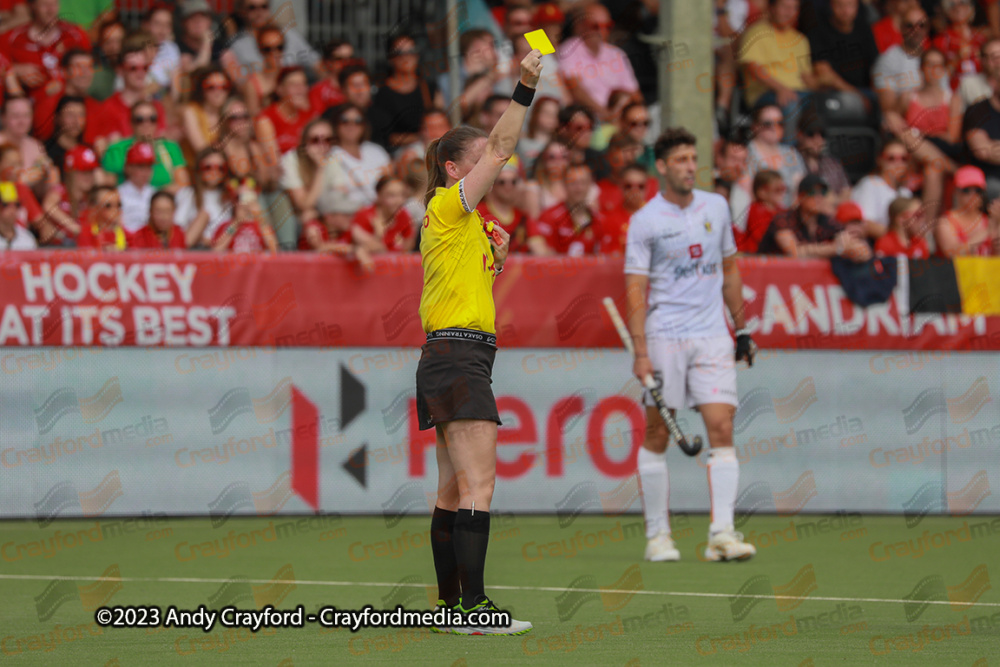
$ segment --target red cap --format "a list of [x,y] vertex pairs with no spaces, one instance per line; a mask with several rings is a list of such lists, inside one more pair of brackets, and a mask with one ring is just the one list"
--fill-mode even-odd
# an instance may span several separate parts
[[533,24],[536,26],[548,23],[563,23],[565,20],[565,15],[556,3],[546,3],[538,6],[533,18]]
[[92,171],[98,167],[98,162],[95,152],[90,148],[82,145],[78,145],[66,153],[64,160],[64,171]]
[[857,204],[851,201],[845,201],[839,205],[835,215],[835,219],[842,224],[846,224],[851,222],[862,221],[864,218],[863,212]]
[[151,166],[155,164],[155,156],[151,144],[136,142],[129,149],[126,156],[126,165],[144,165]]
[[955,172],[954,181],[955,188],[960,188],[978,187],[984,189],[986,188],[986,182],[984,172],[977,167],[971,166],[965,166],[960,168]]

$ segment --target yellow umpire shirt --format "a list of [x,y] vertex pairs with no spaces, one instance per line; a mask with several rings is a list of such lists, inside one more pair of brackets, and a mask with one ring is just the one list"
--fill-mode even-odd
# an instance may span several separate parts
[[450,188],[437,188],[433,197],[428,204],[422,225],[420,247],[424,277],[419,313],[425,332],[448,328],[463,328],[495,334],[495,310],[492,288],[495,277],[492,247],[483,228],[483,220],[479,212],[466,206],[463,189],[464,182],[460,181]]

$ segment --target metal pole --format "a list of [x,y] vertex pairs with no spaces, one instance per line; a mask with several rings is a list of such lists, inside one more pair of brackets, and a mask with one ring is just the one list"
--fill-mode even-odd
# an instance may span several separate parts
[[452,102],[450,110],[450,114],[452,125],[456,126],[461,123],[461,108],[457,101],[460,94],[459,63],[460,58],[459,47],[459,25],[458,2],[463,0],[447,0],[446,4],[447,32],[447,55],[449,66],[449,86],[451,93]]
[[659,35],[648,40],[656,51],[659,74],[659,92],[661,127],[683,126],[697,137],[699,166],[697,188],[712,189],[712,145],[714,137],[714,84],[715,77],[712,16],[714,6],[712,2],[684,0],[660,0]]

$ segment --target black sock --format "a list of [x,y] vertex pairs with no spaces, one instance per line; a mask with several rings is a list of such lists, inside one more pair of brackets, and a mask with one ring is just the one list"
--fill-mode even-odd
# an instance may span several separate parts
[[476,604],[484,594],[484,573],[486,556],[490,534],[490,512],[459,509],[454,527],[454,544],[462,590],[462,604],[465,609]]
[[453,536],[457,513],[435,506],[432,517],[430,534],[433,557],[438,582],[439,596],[450,608],[459,603],[461,592]]

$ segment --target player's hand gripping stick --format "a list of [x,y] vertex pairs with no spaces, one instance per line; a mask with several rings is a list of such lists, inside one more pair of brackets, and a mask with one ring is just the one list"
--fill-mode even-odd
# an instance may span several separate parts
[[[676,441],[684,453],[690,456],[695,456],[701,451],[703,444],[702,438],[696,435],[689,444],[666,406],[661,393],[652,375],[647,375],[643,380],[644,387],[649,391],[655,402],[658,410],[670,434]],[[604,298],[603,303],[627,351],[634,357],[634,350],[631,338],[624,321],[610,296]]]

